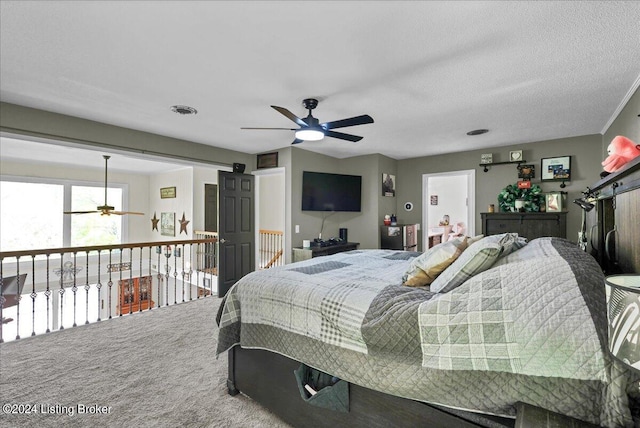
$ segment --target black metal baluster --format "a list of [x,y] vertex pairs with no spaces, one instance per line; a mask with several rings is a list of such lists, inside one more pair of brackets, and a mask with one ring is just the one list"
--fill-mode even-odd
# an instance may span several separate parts
[[77,252],[73,252],[73,266],[72,270],[73,274],[73,285],[72,289],[73,295],[73,323],[72,328],[77,326],[76,322],[77,302],[77,291],[78,289],[76,280],[77,278],[77,272],[76,268],[77,264]]
[[[123,294],[124,293],[125,289],[121,289],[122,285],[122,269],[117,270],[119,271],[118,278],[119,276],[117,292],[118,290],[118,298],[119,316],[121,317],[123,314],[123,304],[125,300],[126,295],[121,295],[121,290]],[[120,249],[119,258],[119,263],[121,267],[122,265],[122,255],[123,251],[124,250]],[[127,291],[128,289],[130,293],[130,281],[127,287]]]
[[[153,309],[152,300],[153,283],[152,266],[152,248],[154,247],[149,246],[149,263],[148,270],[149,276],[151,279],[151,281],[149,285],[149,305],[148,310],[152,310]],[[141,252],[142,254],[142,249]]]
[[86,305],[86,318],[85,325],[89,323],[88,319],[89,311],[89,292],[90,288],[89,281],[89,251],[85,251],[86,253],[86,281],[84,289],[85,289]]
[[[109,279],[108,282],[108,319],[112,319],[112,288],[113,284],[112,279],[112,273],[110,267],[108,270]],[[112,260],[112,251],[110,248],[109,253],[109,262],[108,266],[111,266]]]
[[173,274],[174,278],[174,304],[177,304],[177,292],[178,294],[177,287],[177,255],[178,247],[176,244],[175,248],[174,257],[174,270]]
[[200,299],[199,284],[200,284],[199,279],[200,271],[205,269],[205,265],[204,258],[202,258],[202,265],[201,262],[201,256],[202,252],[201,250],[205,244],[201,243],[196,243],[196,257],[197,263],[195,271],[196,278],[195,282],[196,286],[196,299]]
[[35,300],[37,296],[35,289],[35,255],[32,255],[32,292],[30,296],[32,299],[32,332],[31,336],[35,336],[36,335],[35,330]]
[[135,291],[133,281],[132,257],[133,250],[130,247],[129,251],[130,255],[129,262],[129,279],[128,288],[130,293],[129,296],[130,301],[129,302],[129,314],[133,314],[133,306],[135,299],[134,294],[135,296]]
[[181,272],[182,280],[182,302],[185,302],[185,261],[184,244],[181,244],[182,252],[182,274]]
[[[138,298],[139,306],[139,312],[142,312],[142,299],[143,295],[142,291],[143,283],[143,279],[144,277],[142,268],[143,258],[143,249],[144,248],[140,247],[139,275],[140,280],[139,287],[139,300]],[[131,249],[131,252],[133,252],[133,249]]]
[[4,291],[3,293],[4,288],[3,277],[4,279],[3,270],[3,260],[5,259],[0,259],[0,343],[4,343],[3,334],[3,310],[6,300],[4,297]]
[[191,281],[192,281],[192,272],[193,272],[192,268],[194,260],[193,259],[193,244],[192,242],[189,246],[189,251],[190,249],[189,256],[190,256],[188,276],[189,278],[189,301],[193,300],[192,299],[192,293],[193,289]]
[[63,307],[64,307],[63,303],[64,299],[63,298],[65,293],[64,286],[64,262],[63,264],[64,253],[60,253],[60,288],[59,292],[60,298],[60,315],[59,313],[60,324],[59,331],[64,329],[63,323],[64,325],[64,314]]
[[[16,340],[20,340],[20,310],[21,294],[17,295],[16,316],[16,329],[17,331]],[[20,282],[20,259],[19,255],[16,259],[16,270],[17,288],[18,294],[22,289]]]
[[50,254],[46,254],[46,288],[45,292],[46,300],[46,307],[47,315],[46,319],[47,324],[46,333],[50,333],[50,298],[51,294],[50,283]]
[[157,295],[157,301],[158,299],[157,305],[158,309],[161,305],[161,293],[162,275],[160,270],[161,264],[161,247],[157,245],[156,250],[156,251],[158,259],[157,264],[157,277],[158,281],[157,290],[158,288]]
[[98,250],[98,256],[97,277],[97,282],[96,286],[97,290],[98,314],[97,322],[101,322],[101,290],[102,286],[101,281],[101,257],[100,250]]
[[169,263],[169,259],[171,256],[171,247],[167,245],[165,253],[166,261],[165,269],[166,273],[165,272],[165,277],[166,285],[165,283],[166,293],[166,297],[165,306],[169,306],[169,294],[168,296],[169,290],[169,278],[170,278],[169,274],[170,268]]

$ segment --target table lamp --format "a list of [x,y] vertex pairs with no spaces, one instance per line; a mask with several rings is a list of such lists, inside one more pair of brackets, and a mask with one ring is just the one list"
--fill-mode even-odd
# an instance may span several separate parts
[[627,366],[640,372],[640,274],[623,274],[610,276],[605,279],[609,340],[609,350],[612,355]]

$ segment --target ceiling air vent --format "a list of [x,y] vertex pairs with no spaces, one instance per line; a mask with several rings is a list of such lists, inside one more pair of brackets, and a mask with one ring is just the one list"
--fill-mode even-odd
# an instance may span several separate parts
[[181,115],[193,115],[197,114],[197,110],[195,108],[187,106],[181,105],[175,105],[170,107],[171,111],[172,111]]

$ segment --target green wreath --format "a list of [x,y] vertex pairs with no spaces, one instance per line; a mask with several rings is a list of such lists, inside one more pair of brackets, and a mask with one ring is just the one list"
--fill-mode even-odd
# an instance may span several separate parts
[[518,199],[522,199],[526,202],[524,210],[527,212],[539,212],[540,208],[543,203],[543,198],[542,189],[537,185],[532,185],[531,188],[525,189],[519,189],[517,183],[508,185],[499,193],[498,198],[499,207],[501,212],[511,212],[513,207],[515,209],[515,201]]

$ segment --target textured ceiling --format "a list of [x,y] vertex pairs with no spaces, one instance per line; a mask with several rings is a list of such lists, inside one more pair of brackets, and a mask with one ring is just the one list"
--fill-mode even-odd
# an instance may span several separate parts
[[[368,1],[198,2],[146,1],[137,2],[5,1],[0,2],[0,100],[7,102],[250,153],[260,153],[288,146],[293,140],[293,131],[248,131],[240,127],[296,127],[269,105],[283,106],[301,117],[307,116],[300,101],[311,96],[321,100],[313,115],[323,122],[369,113],[376,123],[340,130],[365,137],[356,143],[327,138],[320,142],[305,142],[297,147],[342,158],[363,154],[379,153],[399,159],[581,135],[601,133],[640,80],[640,2],[396,2]],[[168,109],[175,104],[194,106],[200,112],[194,116],[179,116]],[[467,130],[489,128],[489,134],[469,138]]]

